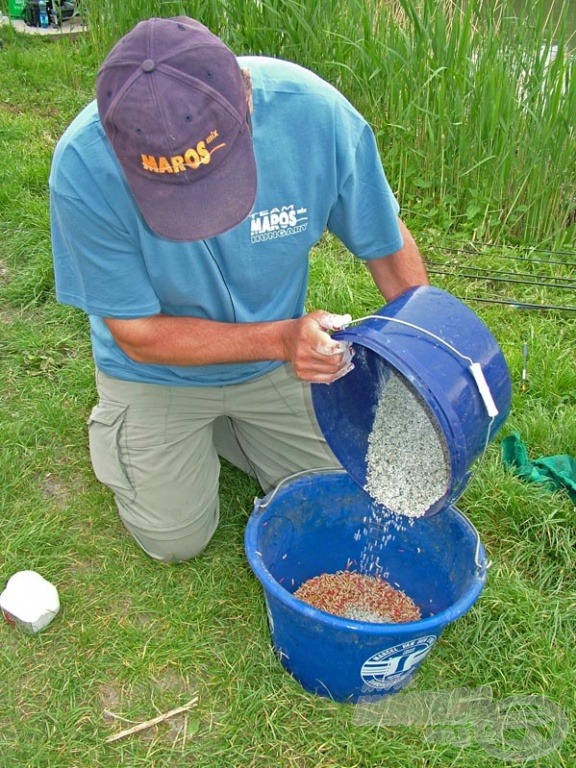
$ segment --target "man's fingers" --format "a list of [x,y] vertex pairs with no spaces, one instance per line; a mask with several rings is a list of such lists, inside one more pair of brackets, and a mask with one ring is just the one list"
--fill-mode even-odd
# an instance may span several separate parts
[[328,356],[340,354],[347,355],[351,355],[350,350],[351,346],[349,342],[334,340],[327,334],[321,333],[322,338],[317,342],[315,349],[320,354]]
[[312,376],[309,380],[310,382],[315,383],[330,384],[336,381],[344,376],[354,369],[354,363],[350,363],[340,368],[338,371],[330,374],[317,374]]
[[333,331],[341,330],[347,327],[350,323],[352,319],[350,314],[341,315],[326,313],[317,318],[322,328]]

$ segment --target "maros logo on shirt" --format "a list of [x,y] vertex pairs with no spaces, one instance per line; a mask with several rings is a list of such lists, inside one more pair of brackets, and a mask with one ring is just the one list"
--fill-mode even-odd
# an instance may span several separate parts
[[255,243],[279,238],[299,233],[305,231],[308,225],[307,209],[291,204],[256,212],[251,214],[251,242]]
[[162,174],[167,173],[174,174],[183,172],[189,169],[194,170],[211,162],[211,155],[218,150],[226,146],[225,142],[220,143],[212,147],[209,146],[218,138],[218,132],[214,129],[206,139],[197,143],[195,147],[190,147],[181,155],[175,155],[170,157],[141,154],[142,166],[144,170]]

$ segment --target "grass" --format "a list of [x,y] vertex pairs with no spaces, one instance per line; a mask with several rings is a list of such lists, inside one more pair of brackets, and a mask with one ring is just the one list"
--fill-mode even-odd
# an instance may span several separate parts
[[[285,673],[272,652],[261,590],[245,559],[242,534],[259,488],[227,464],[222,473],[222,523],[204,556],[188,564],[164,567],[144,557],[124,532],[109,494],[94,480],[88,457],[85,426],[95,395],[86,318],[54,302],[48,222],[46,181],[54,143],[75,113],[91,97],[98,60],[119,33],[154,10],[144,1],[113,4],[89,3],[92,23],[88,37],[48,43],[1,28],[0,73],[0,440],[2,550],[0,583],[20,569],[36,569],[58,586],[63,610],[46,632],[29,637],[0,623],[3,707],[0,713],[0,764],[7,767],[180,766],[263,768],[414,768],[491,768],[507,763],[484,749],[473,726],[448,734],[416,726],[357,725],[353,709],[307,693]],[[574,228],[565,227],[566,201],[574,195],[573,121],[573,84],[562,62],[546,72],[537,54],[552,23],[534,13],[526,32],[496,4],[467,3],[468,15],[436,3],[300,3],[258,2],[196,3],[193,11],[242,50],[260,50],[307,63],[344,88],[376,125],[391,179],[398,187],[407,220],[428,259],[433,281],[468,301],[494,332],[507,358],[514,386],[512,411],[502,434],[519,431],[532,457],[574,452],[576,441],[576,387],[574,314],[568,311],[531,309],[477,300],[573,306]],[[494,699],[539,693],[557,704],[573,723],[576,712],[573,681],[576,574],[575,510],[566,495],[521,482],[502,468],[497,437],[458,505],[476,525],[493,563],[484,592],[470,613],[447,628],[410,690],[438,692],[491,685]],[[312,253],[309,305],[360,316],[380,307],[380,300],[365,271],[329,236]],[[131,721],[141,721],[185,703],[197,692],[199,706],[165,724],[112,745],[104,741]],[[559,768],[571,767],[576,744],[572,730],[557,748],[526,765]],[[518,106],[510,74],[540,61],[526,85],[530,97]],[[529,344],[527,392],[521,391],[522,343]],[[167,1],[159,8],[164,16],[192,6]],[[560,99],[560,83],[566,83],[568,102]],[[460,66],[475,61],[474,73]]]

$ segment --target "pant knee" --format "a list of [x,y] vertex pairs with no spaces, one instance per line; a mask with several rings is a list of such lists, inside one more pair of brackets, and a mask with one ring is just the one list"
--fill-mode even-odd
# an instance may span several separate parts
[[218,503],[215,507],[187,525],[180,525],[177,529],[163,528],[144,528],[136,524],[120,511],[120,516],[125,527],[135,541],[144,552],[153,559],[165,563],[177,563],[191,560],[198,556],[205,550],[216,530],[219,519]]

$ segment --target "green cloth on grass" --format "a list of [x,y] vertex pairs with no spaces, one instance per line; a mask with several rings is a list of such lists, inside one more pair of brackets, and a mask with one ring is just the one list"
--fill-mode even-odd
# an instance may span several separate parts
[[529,460],[526,447],[518,433],[514,433],[502,440],[501,449],[504,465],[511,469],[515,475],[527,481],[542,484],[548,486],[550,490],[566,490],[572,502],[576,504],[576,459],[566,455],[559,455],[544,457],[534,460]]

